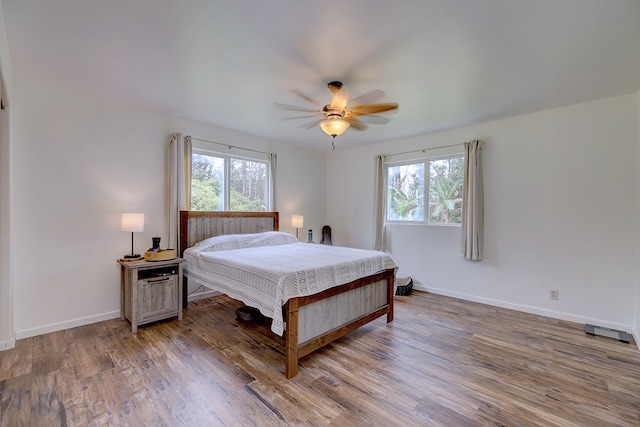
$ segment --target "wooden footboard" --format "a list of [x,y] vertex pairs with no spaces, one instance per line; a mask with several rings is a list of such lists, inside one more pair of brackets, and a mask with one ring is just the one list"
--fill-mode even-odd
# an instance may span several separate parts
[[288,379],[297,375],[299,359],[371,321],[386,314],[388,323],[393,320],[394,276],[394,269],[389,269],[313,295],[289,299],[286,305],[286,321],[285,340],[286,362],[285,371]]

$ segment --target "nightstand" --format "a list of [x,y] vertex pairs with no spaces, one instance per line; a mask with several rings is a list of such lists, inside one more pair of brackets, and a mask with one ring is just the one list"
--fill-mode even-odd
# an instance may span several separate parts
[[121,320],[128,319],[132,326],[132,332],[136,333],[139,325],[165,319],[170,317],[177,316],[178,320],[182,320],[182,287],[183,265],[184,259],[176,258],[171,260],[150,262],[142,260],[129,262],[117,260],[121,267]]

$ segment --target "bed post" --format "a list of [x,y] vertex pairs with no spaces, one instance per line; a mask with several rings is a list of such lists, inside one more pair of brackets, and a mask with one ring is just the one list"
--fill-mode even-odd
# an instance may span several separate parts
[[178,253],[180,257],[182,257],[186,249],[189,245],[188,239],[189,235],[188,225],[189,227],[189,211],[180,211],[179,226],[179,251]]
[[387,302],[389,306],[389,311],[387,314],[387,323],[392,322],[394,314],[394,299],[395,291],[394,287],[395,283],[395,276],[392,271],[387,278]]
[[285,367],[287,380],[288,379],[292,378],[298,374],[298,298],[290,298],[286,305],[286,319],[285,342],[285,347],[286,358]]

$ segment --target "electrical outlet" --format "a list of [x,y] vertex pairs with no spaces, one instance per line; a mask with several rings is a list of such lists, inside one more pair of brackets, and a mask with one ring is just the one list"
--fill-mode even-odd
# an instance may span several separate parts
[[558,300],[558,290],[550,290],[550,299],[553,300]]

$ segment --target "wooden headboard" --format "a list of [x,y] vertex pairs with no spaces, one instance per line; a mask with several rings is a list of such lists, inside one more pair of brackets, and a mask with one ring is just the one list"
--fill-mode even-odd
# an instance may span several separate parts
[[264,212],[210,211],[180,211],[180,256],[182,256],[185,249],[207,238],[220,235],[235,234],[245,234],[279,230],[279,212]]

